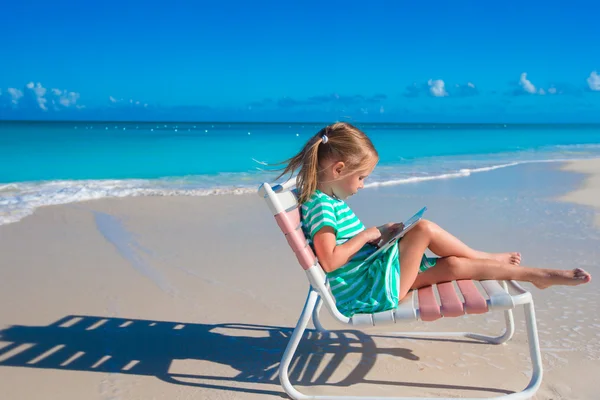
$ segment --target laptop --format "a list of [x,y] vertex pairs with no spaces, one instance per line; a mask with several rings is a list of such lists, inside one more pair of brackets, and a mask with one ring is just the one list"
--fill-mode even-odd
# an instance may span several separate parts
[[427,207],[424,207],[404,222],[403,223],[404,226],[402,230],[398,231],[395,235],[384,243],[379,243],[378,248],[375,252],[368,256],[361,264],[361,265],[368,262],[384,252],[392,246],[396,244],[396,242],[415,226],[422,218],[424,213],[427,209]]

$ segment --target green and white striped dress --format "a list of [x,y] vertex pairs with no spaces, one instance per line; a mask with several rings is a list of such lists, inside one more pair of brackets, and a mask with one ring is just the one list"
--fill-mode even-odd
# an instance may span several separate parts
[[[398,246],[392,246],[382,254],[366,264],[360,265],[366,258],[376,250],[375,246],[367,244],[357,252],[347,264],[327,274],[331,290],[339,310],[344,315],[350,317],[356,313],[373,313],[395,308],[398,304],[400,271],[399,255]],[[336,236],[336,245],[341,245],[366,228],[344,201],[333,198],[318,190],[301,206],[302,227],[309,244],[313,247],[313,239],[316,233],[326,225],[334,229]],[[435,259],[429,259],[424,256],[421,265],[421,271],[435,265]]]

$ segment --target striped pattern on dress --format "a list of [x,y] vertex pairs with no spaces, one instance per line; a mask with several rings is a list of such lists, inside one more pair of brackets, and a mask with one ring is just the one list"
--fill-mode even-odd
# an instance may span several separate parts
[[[363,264],[364,260],[377,249],[373,245],[367,244],[353,256],[351,260],[341,267],[327,274],[332,294],[336,300],[336,305],[341,313],[349,317],[356,313],[372,313],[394,308],[398,305],[399,275],[398,246],[394,246],[367,264]],[[344,201],[333,198],[318,190],[301,206],[302,228],[309,244],[313,247],[313,239],[316,233],[324,227],[328,226],[332,228],[336,235],[336,245],[341,245],[365,229],[362,223]]]

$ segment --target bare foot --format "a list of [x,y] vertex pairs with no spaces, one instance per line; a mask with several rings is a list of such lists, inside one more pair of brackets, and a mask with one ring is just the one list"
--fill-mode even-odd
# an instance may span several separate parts
[[521,254],[517,252],[508,252],[506,253],[489,253],[489,259],[495,260],[503,263],[507,263],[515,265],[520,265],[521,261]]
[[544,270],[545,272],[544,276],[532,282],[537,288],[542,289],[555,285],[565,285],[574,286],[590,282],[591,280],[591,275],[580,267],[572,270]]

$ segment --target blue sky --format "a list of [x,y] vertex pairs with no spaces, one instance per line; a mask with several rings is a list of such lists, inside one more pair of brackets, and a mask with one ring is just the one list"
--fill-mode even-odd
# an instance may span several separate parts
[[346,119],[361,121],[538,122],[600,122],[600,29],[597,21],[600,5],[593,1],[530,1],[525,4],[515,1],[411,1],[176,1],[162,2],[106,0],[102,2],[23,0],[3,3],[0,30],[0,119],[111,119],[243,121],[323,121]]

